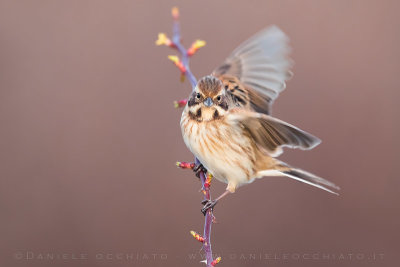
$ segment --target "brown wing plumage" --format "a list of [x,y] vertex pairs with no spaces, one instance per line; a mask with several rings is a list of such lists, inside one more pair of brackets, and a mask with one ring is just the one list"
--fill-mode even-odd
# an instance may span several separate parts
[[246,110],[254,111],[262,113],[269,114],[270,110],[270,101],[271,99],[267,96],[258,93],[248,87],[245,87],[239,80],[239,79],[233,76],[226,75],[222,75],[218,77],[223,83],[227,92],[231,97],[236,106],[242,108]]
[[[231,92],[238,102],[238,105],[250,108],[258,112],[269,114],[271,104],[285,88],[285,82],[291,75],[290,69],[292,64],[290,59],[287,56],[290,50],[288,44],[288,38],[278,27],[273,26],[263,30],[237,47],[221,66],[212,73],[223,81],[229,81],[239,88]],[[242,92],[238,89],[240,89],[246,92]]]
[[275,157],[282,153],[282,147],[298,148],[305,150],[311,149],[320,143],[320,140],[316,137],[290,124],[267,115],[254,112],[245,111],[241,109],[232,110],[228,116],[228,120],[238,126],[250,136],[260,150],[269,155]]

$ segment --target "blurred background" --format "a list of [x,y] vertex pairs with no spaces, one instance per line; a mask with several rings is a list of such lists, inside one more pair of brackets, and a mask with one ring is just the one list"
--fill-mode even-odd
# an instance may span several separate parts
[[[204,218],[201,212],[200,184],[191,172],[177,169],[174,162],[193,160],[182,140],[179,125],[181,110],[173,109],[173,101],[187,97],[190,91],[189,82],[179,83],[179,72],[166,57],[175,51],[153,45],[159,32],[171,33],[170,8],[175,5],[180,7],[184,42],[188,47],[195,38],[205,39],[208,45],[191,59],[192,70],[198,78],[209,73],[242,41],[268,25],[276,24],[290,36],[295,75],[274,105],[273,115],[320,137],[324,142],[312,151],[287,150],[281,158],[291,164],[320,175],[338,184],[342,189],[339,197],[287,178],[265,178],[242,188],[219,203],[215,210],[218,223],[212,227],[213,252],[222,256],[221,266],[395,266],[398,261],[400,216],[399,211],[400,194],[397,165],[400,132],[399,117],[400,22],[398,1],[320,1],[316,0],[246,1],[81,1],[21,1],[1,0],[0,8],[0,266],[201,266],[201,245],[190,236],[189,230],[202,232]],[[215,181],[212,188],[214,196],[222,192],[226,186]]]

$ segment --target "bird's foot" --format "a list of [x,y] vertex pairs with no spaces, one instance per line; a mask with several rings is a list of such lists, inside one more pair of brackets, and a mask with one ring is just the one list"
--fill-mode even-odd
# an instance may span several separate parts
[[201,164],[196,165],[193,169],[193,172],[194,170],[196,176],[199,178],[200,178],[200,174],[202,171],[205,175],[207,173],[207,169]]
[[201,202],[204,206],[201,210],[201,211],[205,217],[207,211],[210,209],[213,210],[215,205],[216,205],[218,201],[216,200],[205,200]]

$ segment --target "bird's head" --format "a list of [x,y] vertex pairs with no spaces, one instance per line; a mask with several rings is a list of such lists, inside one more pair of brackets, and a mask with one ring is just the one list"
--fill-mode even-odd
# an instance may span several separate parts
[[197,84],[188,101],[189,115],[195,119],[199,121],[208,121],[218,119],[225,115],[229,108],[228,101],[229,100],[222,82],[217,77],[209,75],[211,76],[206,76],[200,79]]

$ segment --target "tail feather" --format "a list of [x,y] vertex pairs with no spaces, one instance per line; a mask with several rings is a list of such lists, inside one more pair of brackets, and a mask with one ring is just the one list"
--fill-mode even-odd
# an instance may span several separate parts
[[267,176],[285,176],[299,181],[321,189],[334,194],[339,195],[336,191],[341,189],[336,185],[331,182],[306,171],[288,166],[281,163],[281,165],[277,165],[275,170],[265,170],[258,173],[258,177]]
[[280,171],[282,174],[288,177],[305,183],[316,187],[337,195],[340,195],[336,192],[332,190],[336,190],[337,191],[341,189],[336,185],[329,181],[310,173],[300,169],[292,168],[286,171]]

